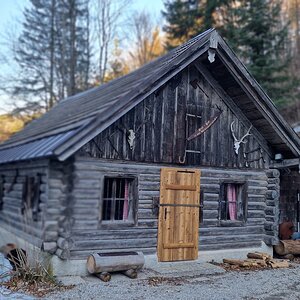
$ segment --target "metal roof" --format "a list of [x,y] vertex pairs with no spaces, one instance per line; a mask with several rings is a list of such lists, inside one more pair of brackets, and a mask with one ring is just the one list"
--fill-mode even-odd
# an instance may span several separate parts
[[7,148],[0,150],[0,164],[5,163],[26,160],[36,158],[44,157],[48,157],[54,155],[55,149],[74,134],[77,130],[72,130],[66,132],[44,138],[23,144]]
[[[274,130],[281,143],[288,151],[292,151],[294,155],[300,155],[300,141],[295,133],[279,114],[272,102],[238,59],[222,38],[218,35],[214,29],[210,29],[199,35],[163,56],[147,64],[135,71],[100,86],[72,96],[61,101],[39,119],[32,122],[22,130],[0,145],[0,164],[10,162],[35,158],[54,156],[62,161],[70,156],[118,119],[190,64],[209,51],[211,39],[217,38],[219,43],[215,55],[223,55],[223,60],[227,58],[231,65],[226,65],[227,61],[221,65],[230,73],[236,74],[236,82],[241,81],[240,77],[249,84],[249,101],[254,103],[254,111],[261,112],[267,126]],[[275,147],[272,139],[267,133],[263,136],[270,145]],[[234,102],[247,117],[248,112],[242,107],[240,101]],[[210,64],[210,68],[214,69],[214,64]],[[239,88],[244,89],[239,84]],[[262,131],[258,126],[258,130]]]

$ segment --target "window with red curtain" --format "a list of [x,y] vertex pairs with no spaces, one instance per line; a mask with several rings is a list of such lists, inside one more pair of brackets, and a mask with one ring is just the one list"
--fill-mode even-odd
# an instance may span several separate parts
[[104,184],[102,206],[101,221],[113,222],[132,221],[134,220],[134,216],[133,197],[134,193],[133,188],[134,179],[130,178],[116,177],[104,177]]
[[219,204],[219,220],[228,221],[245,221],[246,219],[247,198],[246,187],[246,183],[241,183],[229,182],[221,184],[221,188]]

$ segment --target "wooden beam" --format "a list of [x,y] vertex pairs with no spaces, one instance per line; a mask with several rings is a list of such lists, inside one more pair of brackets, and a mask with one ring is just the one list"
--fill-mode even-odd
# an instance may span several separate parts
[[281,162],[271,161],[270,166],[271,168],[275,168],[278,169],[283,168],[294,167],[299,166],[300,162],[300,158],[295,158],[297,159],[285,159],[282,161]]

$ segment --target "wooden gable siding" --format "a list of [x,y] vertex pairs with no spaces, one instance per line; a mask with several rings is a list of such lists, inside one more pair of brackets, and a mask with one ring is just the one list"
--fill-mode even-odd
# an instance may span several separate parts
[[[79,150],[79,155],[90,157],[127,160],[145,162],[179,163],[179,159],[184,157],[184,149],[200,151],[202,153],[187,153],[185,164],[190,165],[215,166],[235,168],[244,168],[245,164],[241,148],[238,156],[234,153],[232,136],[230,130],[230,124],[235,121],[236,136],[241,137],[246,133],[247,129],[226,105],[215,90],[199,73],[195,67],[190,66],[172,79],[161,89],[148,97],[142,102],[87,144]],[[212,118],[217,111],[216,106],[220,107],[223,111],[218,121],[200,137],[186,143],[186,114],[196,115],[201,118],[188,117],[188,136],[208,120]],[[244,147],[247,152],[260,147],[254,135],[251,135]],[[135,133],[135,144],[131,151],[127,139],[129,129],[133,129]],[[264,168],[265,164],[260,160],[250,164],[250,168]],[[257,151],[248,155],[248,160],[254,160],[260,155]],[[197,78],[200,87],[193,88],[191,82]],[[264,153],[264,159],[268,162],[268,155]]]
[[[74,164],[72,200],[69,204],[72,211],[72,219],[71,232],[61,234],[71,240],[70,247],[71,258],[86,258],[91,251],[134,250],[140,250],[146,254],[156,253],[158,217],[153,208],[153,197],[159,197],[160,181],[160,170],[162,166],[155,164],[150,165],[141,163],[110,161],[101,159],[77,157]],[[201,168],[201,189],[203,193],[203,221],[199,227],[199,251],[259,246],[263,240],[269,244],[275,243],[277,236],[278,214],[277,208],[279,186],[278,171],[219,169]],[[121,175],[125,176],[129,174],[137,178],[138,186],[138,209],[137,224],[129,226],[116,226],[112,224],[108,231],[107,227],[102,228],[99,216],[102,198],[102,178],[108,174],[117,176]],[[218,218],[218,207],[222,181],[229,179],[246,181],[248,186],[248,201],[247,220],[243,227],[237,224],[230,227],[222,227]]]

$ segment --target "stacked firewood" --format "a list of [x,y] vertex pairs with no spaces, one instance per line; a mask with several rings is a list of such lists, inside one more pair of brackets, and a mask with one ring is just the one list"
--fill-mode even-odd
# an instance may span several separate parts
[[284,268],[289,267],[289,262],[288,260],[280,259],[273,259],[269,254],[261,252],[251,252],[247,254],[247,259],[243,260],[239,259],[223,259],[223,263],[228,265],[240,267],[238,268],[274,268],[272,269],[279,268]]

